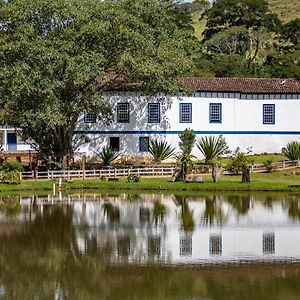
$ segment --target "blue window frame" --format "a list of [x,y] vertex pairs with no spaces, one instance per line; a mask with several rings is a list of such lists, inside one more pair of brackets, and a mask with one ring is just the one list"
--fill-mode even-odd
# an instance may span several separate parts
[[181,103],[179,107],[179,115],[180,123],[191,123],[192,121],[192,104],[190,103]]
[[210,103],[209,119],[210,123],[222,123],[222,104],[220,103]]
[[275,104],[263,104],[263,124],[275,124]]
[[160,123],[160,103],[149,103],[148,106],[148,123]]
[[96,114],[94,113],[85,113],[84,116],[84,123],[96,123]]
[[139,151],[142,152],[148,152],[149,150],[149,137],[139,137]]
[[120,123],[129,123],[130,121],[129,103],[118,103],[117,106],[117,122]]

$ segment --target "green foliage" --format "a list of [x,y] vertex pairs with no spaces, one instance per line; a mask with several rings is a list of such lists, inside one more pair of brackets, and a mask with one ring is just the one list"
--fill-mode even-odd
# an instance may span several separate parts
[[219,31],[227,29],[234,26],[244,26],[248,28],[252,27],[257,28],[265,27],[271,30],[275,30],[277,26],[280,26],[280,21],[277,16],[270,13],[268,6],[268,2],[265,0],[215,0],[211,8],[207,10],[204,14],[208,18],[207,25],[207,29],[203,32],[206,39],[210,38],[214,34]]
[[293,142],[288,143],[286,147],[285,149],[284,147],[283,153],[288,159],[293,160],[299,160],[300,158],[300,142],[296,141],[291,141]]
[[217,136],[219,137],[211,136],[207,136],[201,137],[198,141],[196,145],[204,156],[205,158],[205,163],[208,164],[212,164],[214,160],[220,157],[221,156],[229,153],[229,149],[225,139],[222,135]]
[[110,146],[104,146],[100,152],[99,150],[95,152],[101,159],[104,166],[108,166],[120,156],[120,155],[117,151],[113,150]]
[[135,183],[140,181],[140,176],[133,174],[129,174],[127,177],[127,182],[131,183]]
[[94,112],[102,124],[109,124],[113,118],[111,107],[101,96],[102,91],[117,86],[123,88],[134,85],[147,95],[160,93],[173,94],[181,88],[174,78],[183,74],[189,69],[191,62],[186,52],[189,47],[187,40],[191,38],[189,31],[179,28],[172,15],[173,7],[168,1],[144,0],[105,1],[85,0],[66,1],[62,0],[46,1],[42,0],[1,1],[0,12],[1,25],[0,30],[0,108],[4,108],[6,124],[21,129],[23,139],[31,138],[36,142],[35,146],[45,157],[52,156],[53,160],[61,162],[64,156],[71,156],[74,150],[73,137],[78,120],[84,111]]
[[192,159],[196,157],[195,156],[191,154],[194,144],[195,144],[196,136],[193,131],[193,130],[189,129],[185,129],[179,136],[180,140],[179,144],[180,152],[176,157],[176,163],[180,168],[180,176],[182,181],[185,181],[188,169],[188,167],[192,165],[193,164]]
[[23,170],[22,166],[21,165],[18,161],[14,160],[9,160],[11,161],[5,161],[0,168],[0,178],[1,182],[5,183],[16,184],[20,184],[21,182],[21,177],[22,177],[21,173]]
[[251,152],[249,149],[247,153],[241,151],[239,147],[234,151],[234,152],[228,164],[227,165],[227,170],[232,173],[237,175],[240,172],[246,167],[253,163],[253,159],[247,155]]
[[263,164],[266,169],[267,174],[268,173],[272,172],[273,168],[274,170],[273,164],[273,160],[271,159],[264,161]]
[[101,161],[102,159],[102,163],[104,166],[108,166],[120,156],[120,154],[112,149],[111,147],[107,146],[106,146],[99,150],[95,151],[95,154],[100,157]]
[[171,147],[166,141],[162,141],[154,140],[155,141],[151,141],[149,149],[149,151],[153,157],[156,163],[161,163],[162,161],[167,159],[173,156],[175,151],[175,148]]

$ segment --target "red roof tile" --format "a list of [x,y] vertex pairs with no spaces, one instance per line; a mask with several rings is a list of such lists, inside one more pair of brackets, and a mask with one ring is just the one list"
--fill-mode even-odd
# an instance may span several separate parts
[[300,81],[295,80],[291,79],[269,78],[226,78],[222,77],[218,78],[210,77],[184,77],[180,79],[189,90],[196,91],[225,92],[255,93],[300,93]]

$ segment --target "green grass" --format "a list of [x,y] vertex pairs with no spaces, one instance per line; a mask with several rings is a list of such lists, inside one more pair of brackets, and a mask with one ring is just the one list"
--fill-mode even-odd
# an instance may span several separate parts
[[279,0],[269,0],[269,7],[272,12],[278,15],[278,16],[283,22],[287,22],[292,20],[296,18],[300,18],[300,1],[298,0],[283,0],[285,1]]
[[[167,178],[142,178],[140,182],[136,183],[128,183],[125,178],[118,181],[83,180],[75,180],[74,182],[66,183],[65,187],[68,192],[76,191],[93,190],[100,192],[104,192],[116,190],[133,191],[149,190],[158,191],[300,191],[300,175],[296,175],[296,171],[300,173],[299,169],[294,170],[280,171],[269,173],[255,173],[251,174],[251,183],[241,183],[241,175],[236,176],[228,175],[222,175],[220,183],[212,183],[210,173],[203,176],[205,183],[194,183],[172,182]],[[19,185],[0,184],[0,190],[2,193],[6,193],[14,191],[26,191],[30,192],[41,191],[52,191],[53,181],[38,181],[31,180],[27,181],[24,181]],[[299,187],[290,187],[290,185],[299,185]]]
[[202,34],[205,29],[207,20],[208,19],[204,18],[201,20],[200,20],[202,12],[204,11],[196,11],[191,14],[193,23],[193,25],[195,32],[195,36],[200,40],[202,40]]

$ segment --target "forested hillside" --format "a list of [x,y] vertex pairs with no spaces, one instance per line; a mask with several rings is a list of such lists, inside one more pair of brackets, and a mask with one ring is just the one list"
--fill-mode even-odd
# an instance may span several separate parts
[[198,51],[193,54],[194,67],[191,71],[191,75],[204,76],[228,76],[251,77],[279,77],[300,79],[300,1],[292,0],[216,0],[211,4],[203,0],[196,0],[192,3],[180,5],[180,9],[190,15],[190,22],[193,28],[193,33],[199,43]]

